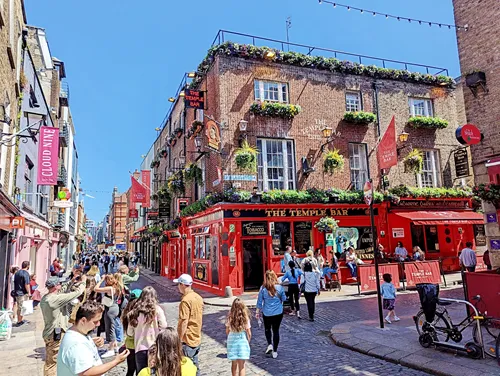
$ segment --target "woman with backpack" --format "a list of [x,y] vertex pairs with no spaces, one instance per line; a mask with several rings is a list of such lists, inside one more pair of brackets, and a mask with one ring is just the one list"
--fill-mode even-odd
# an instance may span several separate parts
[[[309,319],[310,321],[314,321],[315,306],[315,297],[320,294],[320,280],[317,273],[313,269],[313,265],[309,262],[303,263],[304,275],[301,279],[301,288],[303,290],[307,305],[308,309]],[[303,283],[303,289],[302,287]]]
[[281,280],[282,285],[285,280],[289,280],[288,287],[288,295],[290,306],[292,310],[290,315],[294,315],[296,314],[299,319],[301,318],[300,313],[300,307],[299,302],[300,294],[299,283],[299,279],[303,274],[302,269],[296,269],[296,264],[292,259],[289,263],[290,270],[285,273]]

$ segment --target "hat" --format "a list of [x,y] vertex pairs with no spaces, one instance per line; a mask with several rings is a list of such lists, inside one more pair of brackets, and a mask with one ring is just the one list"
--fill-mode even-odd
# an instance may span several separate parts
[[188,274],[183,274],[178,278],[173,280],[174,284],[175,283],[181,284],[189,286],[192,285],[193,281],[192,277]]
[[138,299],[142,293],[142,290],[140,289],[135,289],[131,291],[131,298]]
[[60,280],[59,277],[55,276],[53,276],[48,278],[45,284],[46,287],[50,289],[51,288],[58,286],[60,284]]

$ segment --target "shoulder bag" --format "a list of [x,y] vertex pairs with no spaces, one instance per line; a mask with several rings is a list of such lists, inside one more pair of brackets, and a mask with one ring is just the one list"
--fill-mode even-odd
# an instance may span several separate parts
[[301,283],[300,288],[300,292],[303,293],[305,292],[306,280],[306,272],[303,272],[304,281],[305,282]]

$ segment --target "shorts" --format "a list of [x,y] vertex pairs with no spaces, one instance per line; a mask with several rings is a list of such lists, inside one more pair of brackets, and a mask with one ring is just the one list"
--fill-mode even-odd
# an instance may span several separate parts
[[20,316],[22,312],[23,302],[28,300],[29,298],[29,297],[26,293],[25,295],[17,296],[16,295],[17,310],[17,314]]
[[395,299],[383,299],[383,308],[386,310],[390,310],[388,311],[394,310],[395,306]]

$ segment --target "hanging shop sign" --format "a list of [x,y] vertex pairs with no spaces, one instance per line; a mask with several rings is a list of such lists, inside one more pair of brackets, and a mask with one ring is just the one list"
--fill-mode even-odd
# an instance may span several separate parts
[[[224,210],[224,218],[233,218],[240,217],[244,218],[275,217],[313,217],[336,216],[369,216],[369,209],[365,208],[339,208],[331,207],[333,208],[317,209],[290,209],[274,208],[266,209],[244,210]],[[374,209],[375,215],[377,215],[377,209]]]
[[456,129],[456,138],[459,143],[463,145],[474,145],[479,144],[482,140],[483,136],[480,131],[475,125],[471,124],[466,124]]
[[9,228],[14,229],[23,229],[25,226],[25,218],[23,217],[17,216],[19,217],[11,217],[10,220]]
[[147,215],[147,219],[150,220],[157,220],[159,215],[159,212],[157,211],[148,211]]
[[189,205],[189,200],[187,199],[177,199],[177,215],[180,215],[181,211]]
[[243,222],[242,225],[242,235],[245,236],[264,236],[268,234],[268,223],[266,222]]
[[184,91],[185,95],[184,97],[185,107],[199,109],[204,109],[204,105],[205,101],[204,92],[202,91],[189,89],[185,89]]
[[129,209],[129,218],[134,219],[138,218],[138,210],[136,209]]
[[69,208],[73,208],[74,205],[72,201],[62,200],[56,200],[53,202],[53,206],[55,207],[64,209]]
[[363,190],[364,190],[364,200],[367,205],[370,205],[372,202],[372,184],[370,181],[366,181],[368,182],[365,182]]
[[210,120],[206,124],[206,134],[208,141],[208,147],[216,151],[220,151],[220,145],[221,141],[220,136],[220,131],[219,127],[215,121]]
[[397,165],[397,153],[396,138],[395,117],[393,116],[390,123],[379,144],[377,150],[377,155],[380,169],[387,169],[393,166]]
[[59,129],[54,127],[41,126],[39,132],[38,159],[39,163],[37,175],[37,185],[57,185],[58,173],[59,134]]
[[468,152],[466,148],[461,148],[463,149],[456,150],[454,153],[454,160],[455,166],[456,178],[460,178],[467,177],[470,175],[468,155]]

